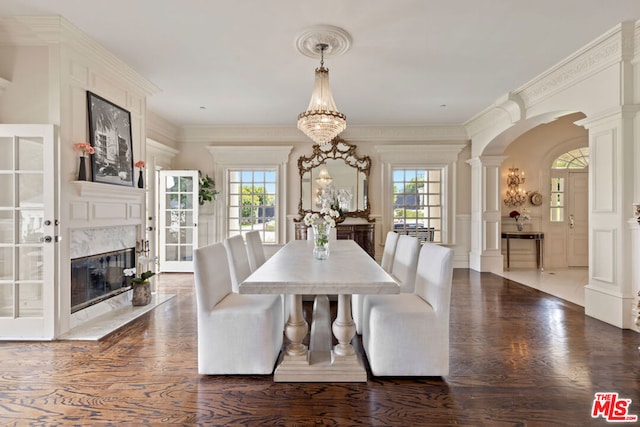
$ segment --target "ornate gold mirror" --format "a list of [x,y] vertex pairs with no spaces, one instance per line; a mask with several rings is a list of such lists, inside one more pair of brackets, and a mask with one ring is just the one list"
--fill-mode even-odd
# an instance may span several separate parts
[[370,207],[368,197],[368,181],[371,164],[370,156],[359,157],[356,153],[356,147],[338,137],[327,144],[313,146],[313,154],[309,156],[301,156],[298,160],[298,165],[300,176],[300,192],[299,213],[301,220],[307,212],[320,212],[324,204],[330,203],[332,207],[340,211],[342,220],[346,217],[354,217],[363,218],[369,221]]

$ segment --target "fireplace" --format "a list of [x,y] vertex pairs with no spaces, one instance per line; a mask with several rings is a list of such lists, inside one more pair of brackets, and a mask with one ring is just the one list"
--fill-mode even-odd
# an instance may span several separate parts
[[135,248],[129,248],[83,257],[71,259],[71,313],[75,312],[110,298],[130,289],[130,277],[126,277],[123,272],[124,269],[135,267]]

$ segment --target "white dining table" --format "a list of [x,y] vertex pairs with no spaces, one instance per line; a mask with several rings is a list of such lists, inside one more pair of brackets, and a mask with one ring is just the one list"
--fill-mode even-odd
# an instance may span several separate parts
[[[386,272],[353,240],[335,240],[330,242],[330,254],[327,260],[316,260],[313,256],[313,241],[293,240],[284,246],[239,285],[239,294],[286,294],[290,310],[284,333],[289,342],[281,355],[274,373],[274,382],[367,382],[367,373],[361,356],[350,343],[356,332],[351,312],[351,294],[397,294],[400,290],[398,283]],[[314,309],[309,348],[302,343],[309,331],[309,326],[303,316],[302,295],[315,295]],[[331,326],[328,295],[338,295],[338,315]],[[332,331],[338,343],[332,349]]]

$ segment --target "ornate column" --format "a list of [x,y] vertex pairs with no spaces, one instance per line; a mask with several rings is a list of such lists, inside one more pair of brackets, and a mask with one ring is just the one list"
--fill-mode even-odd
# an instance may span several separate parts
[[503,271],[503,258],[500,247],[500,166],[506,157],[502,156],[478,156],[466,162],[471,165],[471,251],[469,255],[469,267],[478,271]]

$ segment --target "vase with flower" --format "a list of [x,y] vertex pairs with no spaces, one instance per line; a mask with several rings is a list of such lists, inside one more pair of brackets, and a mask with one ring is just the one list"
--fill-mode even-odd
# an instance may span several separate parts
[[510,218],[514,218],[516,222],[517,231],[521,232],[524,230],[524,226],[526,222],[526,221],[530,220],[530,218],[529,214],[525,213],[521,213],[518,211],[514,210],[509,213]]
[[135,162],[134,166],[139,169],[139,175],[137,184],[138,188],[144,188],[144,179],[143,175],[144,175],[145,162],[142,160]]
[[80,159],[78,175],[78,180],[82,181],[86,181],[87,179],[86,159],[88,154],[90,155],[95,153],[94,148],[89,144],[85,142],[74,143],[74,149],[81,152]]
[[341,217],[338,211],[331,209],[322,209],[320,213],[314,213],[310,212],[305,215],[304,222],[307,226],[311,226],[313,228],[314,236],[313,235],[314,247],[313,254],[315,259],[320,260],[326,260],[329,256],[329,239],[331,227],[335,227],[337,218]]

